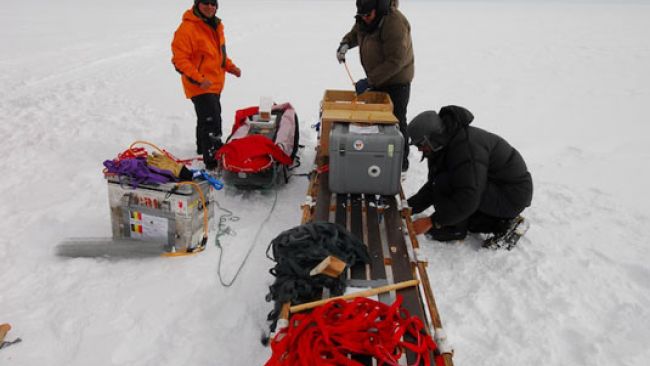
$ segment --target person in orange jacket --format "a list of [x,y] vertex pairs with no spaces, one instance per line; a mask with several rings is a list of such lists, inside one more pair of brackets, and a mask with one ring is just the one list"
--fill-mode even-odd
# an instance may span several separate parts
[[183,14],[182,21],[175,33],[172,43],[172,62],[176,70],[180,73],[186,97],[193,102],[197,116],[196,138],[197,146],[197,153],[202,154],[207,169],[214,169],[217,164],[215,153],[222,146],[221,111],[220,96],[225,83],[225,72],[229,73],[237,77],[241,77],[241,71],[227,55],[223,24],[220,18],[216,17],[218,6],[218,0],[194,0],[194,6]]

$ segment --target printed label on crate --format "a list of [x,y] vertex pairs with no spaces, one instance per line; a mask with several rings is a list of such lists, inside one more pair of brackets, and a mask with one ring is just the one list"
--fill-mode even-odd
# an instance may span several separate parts
[[167,239],[168,235],[168,219],[145,214],[137,211],[130,211],[130,229],[132,238],[149,239]]
[[352,134],[378,134],[379,132],[379,126],[375,125],[350,124],[349,127],[349,132]]
[[134,195],[134,197],[138,205],[156,209],[160,208],[160,203],[158,199],[156,198],[141,194],[136,194],[138,195]]

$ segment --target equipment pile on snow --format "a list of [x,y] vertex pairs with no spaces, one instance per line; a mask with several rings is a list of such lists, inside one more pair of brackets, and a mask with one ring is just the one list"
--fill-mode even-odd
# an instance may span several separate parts
[[[84,238],[70,239],[58,245],[57,252],[60,256],[77,257],[116,257],[171,256],[186,255],[202,251],[207,244],[210,218],[214,215],[214,208],[210,203],[212,190],[222,188],[223,184],[203,170],[191,170],[185,165],[188,161],[179,160],[166,151],[146,142],[137,141],[114,159],[104,161],[104,175],[107,181],[112,233],[112,239]],[[137,144],[148,144],[156,150],[151,154]]]
[[218,150],[216,157],[219,162],[222,176],[226,182],[240,188],[269,188],[277,184],[286,183],[289,178],[289,170],[294,164],[299,146],[299,126],[298,117],[292,106],[288,103],[264,106],[265,102],[260,107],[256,106],[238,110],[235,115],[235,119],[231,134],[228,138],[227,143]]
[[[308,293],[312,300],[293,296],[278,309],[278,305],[271,314],[280,316],[270,341],[273,353],[266,365],[325,364],[371,365],[376,364],[453,365],[451,348],[447,342],[426,271],[426,259],[418,253],[419,245],[412,226],[411,213],[399,184],[402,140],[389,131],[397,121],[391,112],[390,97],[381,93],[357,96],[353,92],[327,91],[322,105],[320,145],[317,149],[316,168],[312,171],[302,218],[302,224],[336,223],[366,247],[370,260],[351,263],[342,258],[343,267],[328,258],[311,269],[296,270],[306,282],[306,276],[329,276],[350,288],[367,289],[333,299],[329,295],[337,295],[343,291],[335,286],[335,292],[321,286],[324,291]],[[357,186],[349,183],[351,171],[358,173],[353,179],[366,182]],[[274,253],[275,260],[280,264],[284,253]],[[364,299],[368,296],[378,296],[378,301]],[[310,310],[311,314],[305,315],[297,313]]]

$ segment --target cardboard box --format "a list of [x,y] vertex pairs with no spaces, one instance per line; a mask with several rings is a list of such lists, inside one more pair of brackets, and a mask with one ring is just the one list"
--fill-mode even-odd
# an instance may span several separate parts
[[327,110],[331,109],[338,110],[357,110],[378,111],[393,112],[393,105],[389,95],[387,93],[370,91],[357,96],[354,91],[344,90],[326,90],[322,102],[321,106],[323,110]]
[[333,123],[355,123],[378,124],[395,124],[399,122],[393,113],[393,105],[389,95],[382,92],[367,92],[357,96],[355,91],[326,90],[321,104],[320,145],[320,153],[325,156],[329,155],[329,140],[331,128]]

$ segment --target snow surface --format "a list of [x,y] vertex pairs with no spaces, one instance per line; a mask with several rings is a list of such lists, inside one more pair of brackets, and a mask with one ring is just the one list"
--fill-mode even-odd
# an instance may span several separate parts
[[[224,276],[230,278],[251,244],[257,245],[234,286],[224,289],[217,279],[218,250],[212,242],[205,252],[189,258],[115,261],[85,259],[63,260],[53,255],[54,246],[65,237],[110,236],[106,183],[101,176],[101,163],[140,139],[151,141],[184,158],[193,155],[195,112],[183,95],[179,79],[170,62],[170,39],[190,1],[155,1],[5,0],[0,8],[0,156],[0,170],[6,175],[0,197],[0,321],[14,325],[7,338],[21,337],[23,342],[0,351],[0,365],[262,365],[271,352],[258,342],[271,306],[263,300],[272,278],[267,271],[273,264],[263,256],[266,244],[280,232],[298,224],[308,181],[298,176],[278,192],[278,205],[256,243],[251,241],[273,202],[273,193],[242,193],[229,189],[216,194],[221,205],[234,211],[242,220],[230,223],[237,235],[225,238]],[[448,2],[401,0],[401,9],[411,21],[417,65],[408,116],[449,104],[465,105],[477,116],[474,125],[502,135],[523,153],[535,180],[534,205],[524,213],[533,226],[512,252],[482,250],[474,237],[456,246],[422,239],[442,320],[456,352],[457,365],[650,365],[650,194],[650,122],[647,111],[650,94],[650,7],[647,1],[611,2],[464,1]],[[242,79],[229,78],[222,99],[225,131],[229,131],[235,109],[256,104],[263,94],[294,105],[302,121],[302,171],[309,170],[317,134],[309,126],[317,121],[319,102],[325,89],[350,88],[346,73],[334,58],[340,37],[351,27],[354,1],[221,1],[220,15],[224,20],[229,53],[243,71]],[[411,194],[425,181],[426,168],[415,152],[404,188]],[[347,57],[355,78],[364,76],[355,49]]]

